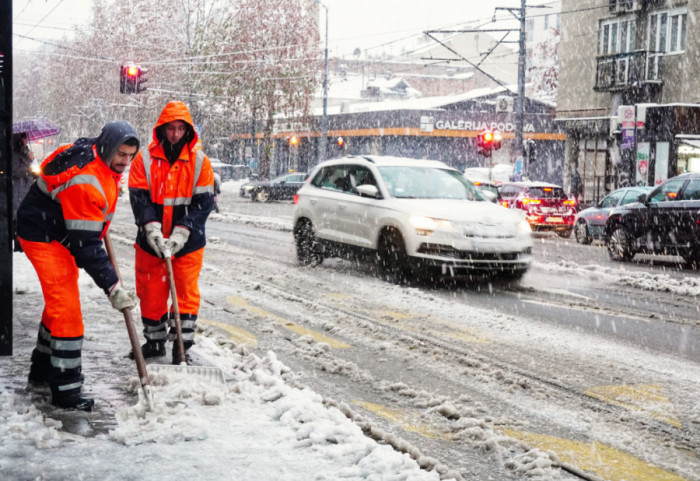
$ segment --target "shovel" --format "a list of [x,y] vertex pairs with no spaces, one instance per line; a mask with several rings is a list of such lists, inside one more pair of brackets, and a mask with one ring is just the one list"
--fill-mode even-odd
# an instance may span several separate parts
[[[138,339],[138,335],[134,325],[130,309],[126,308],[121,311],[123,313],[137,369],[141,385],[149,412],[154,410],[155,403],[145,362]],[[119,270],[110,237],[108,232],[106,232],[104,238],[105,247],[107,251],[110,261],[121,283],[121,278]]]
[[172,265],[172,256],[171,252],[166,250],[163,254],[167,269],[176,333],[176,340],[179,359],[179,364],[164,365],[162,364],[151,364],[147,366],[150,373],[162,373],[167,374],[168,372],[181,373],[198,376],[210,380],[225,384],[224,374],[220,368],[208,366],[193,366],[187,365],[183,339],[182,338],[182,328]]

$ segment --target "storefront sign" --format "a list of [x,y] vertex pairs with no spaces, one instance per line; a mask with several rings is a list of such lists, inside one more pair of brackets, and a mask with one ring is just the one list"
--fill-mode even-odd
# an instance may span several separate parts
[[[459,120],[439,120],[435,122],[435,128],[439,130],[456,130],[479,131],[487,129],[493,130],[497,130],[501,132],[515,132],[515,124],[508,122],[504,122],[472,120],[467,120],[461,119]],[[523,132],[536,132],[535,127],[530,123],[525,123],[523,126]]]
[[634,150],[635,134],[635,106],[620,106],[618,110],[622,128],[621,150]]

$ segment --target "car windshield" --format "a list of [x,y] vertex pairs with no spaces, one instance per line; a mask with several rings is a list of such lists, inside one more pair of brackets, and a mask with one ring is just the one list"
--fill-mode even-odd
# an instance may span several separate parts
[[433,167],[417,166],[386,166],[378,168],[383,180],[392,197],[399,198],[430,199],[484,200],[475,187],[457,171]]
[[566,198],[566,195],[561,187],[529,187],[527,193],[528,196],[532,198],[545,199],[555,199]]

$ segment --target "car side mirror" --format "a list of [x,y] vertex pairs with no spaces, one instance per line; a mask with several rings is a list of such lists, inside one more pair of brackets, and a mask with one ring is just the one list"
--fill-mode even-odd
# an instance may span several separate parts
[[378,198],[380,197],[378,189],[376,186],[368,184],[362,184],[364,185],[357,186],[356,189],[361,196],[369,197],[374,198]]
[[637,196],[637,201],[641,203],[646,203],[647,199],[647,195],[643,193],[642,193]]
[[496,194],[490,191],[480,191],[481,196],[485,198],[486,200],[491,202],[496,203],[498,199]]

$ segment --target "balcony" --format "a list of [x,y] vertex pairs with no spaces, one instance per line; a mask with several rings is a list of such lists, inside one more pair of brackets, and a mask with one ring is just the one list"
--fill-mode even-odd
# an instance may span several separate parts
[[606,55],[597,57],[596,80],[594,90],[600,92],[622,91],[641,87],[645,84],[653,84],[662,85],[662,69],[663,53],[640,50],[638,51]]

